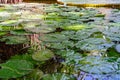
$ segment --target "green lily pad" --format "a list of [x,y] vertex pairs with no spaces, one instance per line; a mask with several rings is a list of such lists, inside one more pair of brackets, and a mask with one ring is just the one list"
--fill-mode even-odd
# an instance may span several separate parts
[[0,25],[5,26],[14,26],[19,24],[20,23],[22,22],[18,20],[6,20],[8,21],[1,22]]
[[68,30],[79,30],[87,28],[89,28],[89,26],[87,25],[82,24],[80,25],[74,25],[63,27],[63,29]]
[[75,67],[89,73],[96,74],[113,74],[111,73],[117,74],[116,71],[119,71],[119,65],[120,65],[118,61],[119,60],[114,59],[116,60],[110,61],[108,61],[113,59],[114,58],[109,58],[108,56],[108,58],[96,56],[97,57],[93,56],[89,56],[82,58],[79,62],[79,64]]
[[24,15],[24,13],[21,17],[22,19],[29,20],[39,20],[44,19],[45,16],[40,14],[30,14]]
[[2,21],[10,19],[11,15],[9,12],[5,11],[1,11],[0,14],[0,21]]
[[9,31],[22,29],[22,27],[20,26],[15,26],[17,27],[11,26],[0,26],[1,30],[0,31]]
[[69,40],[68,39],[65,35],[57,34],[58,33],[54,34],[47,34],[42,36],[41,35],[39,39],[45,42],[61,42],[65,40]]
[[6,32],[0,32],[0,36],[3,36],[8,33]]
[[4,7],[0,7],[0,12],[6,11],[5,10],[5,8]]
[[109,43],[105,40],[101,38],[89,38],[87,39],[82,40],[77,42],[79,43],[76,43],[76,47],[81,49],[84,50],[88,51],[93,50],[105,50],[112,46],[114,44],[110,43]]
[[37,27],[25,28],[25,30],[29,32],[40,33],[47,33],[55,31],[55,28],[44,26],[41,26]]
[[105,17],[105,14],[96,14],[95,17]]
[[118,26],[114,26],[110,27],[106,28],[108,29],[104,29],[103,34],[105,34],[107,38],[108,38],[112,41],[120,41],[120,27]]
[[32,64],[29,62],[25,60],[19,60],[15,59],[17,60],[10,60],[5,63],[1,64],[0,65],[1,66],[0,73],[0,78],[15,78],[23,76],[26,74],[27,74],[31,72],[33,68],[33,64]]
[[47,49],[43,50],[41,50],[37,52],[32,55],[32,58],[37,61],[43,61],[48,60],[53,57],[54,57],[54,55],[52,51]]
[[26,37],[22,36],[4,36],[4,37],[0,39],[0,41],[6,42],[6,44],[19,44],[28,43],[28,39]]
[[34,69],[29,76],[30,77],[34,80],[40,80],[44,75],[44,73],[40,70],[38,69]]
[[54,74],[48,74],[43,77],[42,80],[76,80],[75,77],[71,76],[68,75],[63,73],[64,74],[60,73],[56,73]]
[[74,47],[74,43],[71,41],[67,41],[66,39],[66,41],[55,43],[46,43],[45,45],[50,48],[57,49],[65,49]]
[[23,29],[19,29],[21,30],[16,30],[10,31],[11,34],[16,35],[31,35],[33,33],[27,32]]

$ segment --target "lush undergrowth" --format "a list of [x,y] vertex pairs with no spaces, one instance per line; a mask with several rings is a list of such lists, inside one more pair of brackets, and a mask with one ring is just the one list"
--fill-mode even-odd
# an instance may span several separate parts
[[[25,53],[21,52],[13,56],[6,61],[2,60],[0,72],[0,78],[4,80],[4,79],[9,80],[13,79],[18,80],[77,80],[93,80],[91,79],[100,80],[119,80],[120,70],[120,42],[120,9],[113,9],[109,12],[110,16],[106,16],[107,14],[100,12],[98,8],[81,8],[57,5],[58,4],[50,5],[46,5],[42,8],[40,4],[33,5],[35,4],[29,4],[25,5],[21,4],[22,5],[4,5],[0,7],[0,41],[8,45],[16,45],[23,44],[22,50],[26,49]],[[1,55],[2,58],[2,52]]]

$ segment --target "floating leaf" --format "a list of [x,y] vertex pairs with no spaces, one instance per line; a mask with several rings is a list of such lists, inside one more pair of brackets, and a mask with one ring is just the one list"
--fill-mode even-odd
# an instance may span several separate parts
[[108,38],[112,41],[120,41],[120,27],[116,26],[111,26],[113,27],[106,27],[108,28],[104,29],[103,34],[105,34],[107,38]]
[[32,55],[32,58],[37,61],[44,61],[49,59],[53,57],[54,57],[54,56],[53,52],[47,49],[43,50],[41,50],[37,52]]
[[75,77],[71,76],[68,75],[63,73],[64,74],[60,73],[56,73],[54,74],[48,74],[43,77],[42,80],[76,80]]
[[[29,21],[32,20],[40,20],[44,18],[44,15],[38,14],[28,14],[26,15],[22,15],[21,18]],[[30,12],[29,11],[29,13],[30,13]]]
[[63,29],[68,30],[80,30],[86,28],[88,28],[88,25],[80,24],[82,25],[74,25],[63,27]]
[[8,21],[1,22],[0,25],[5,26],[14,26],[19,24],[20,23],[22,22],[19,20],[6,20]]
[[[76,47],[81,49],[84,50],[90,51],[91,50],[99,50],[106,49],[112,46],[112,45],[113,44],[109,43],[105,40],[101,38],[87,38],[89,39],[86,39],[82,40],[77,42],[79,43],[76,43]],[[111,44],[109,47],[109,45],[105,45],[106,43]]]
[[71,39],[78,40],[82,40],[87,38],[91,36],[91,34],[95,33],[93,32],[98,32],[98,29],[94,28],[95,29],[88,29],[78,30],[75,35],[71,35]]
[[30,62],[34,64],[37,62],[32,59],[32,55],[30,54],[22,54],[24,55],[20,55],[10,56],[12,57],[8,60],[17,60],[15,59],[20,60],[25,60]]
[[95,17],[105,17],[105,14],[96,14]]
[[29,76],[29,80],[31,78],[34,80],[40,80],[44,75],[44,74],[41,70],[37,69],[34,69]]
[[79,62],[79,64],[75,67],[89,73],[100,74],[108,74],[112,73],[110,74],[114,73],[119,70],[119,66],[120,64],[115,61],[110,62],[107,60],[109,60],[112,58],[108,58],[96,56],[97,57],[93,56],[89,56],[82,58]]
[[29,32],[40,33],[46,33],[53,32],[55,29],[51,27],[44,26],[41,26],[37,27],[32,27],[30,28],[28,27],[24,29]]
[[0,36],[3,36],[8,33],[6,32],[0,32]]
[[6,11],[2,11],[1,13],[0,11],[0,21],[2,21],[10,19],[11,14],[10,13]]
[[21,44],[29,42],[28,41],[28,39],[26,37],[22,36],[4,36],[4,37],[0,39],[0,41],[6,42],[6,44]]
[[31,35],[33,33],[27,32],[23,29],[18,29],[20,30],[16,30],[10,31],[11,34],[16,35]]
[[10,60],[5,63],[1,64],[0,65],[1,66],[0,73],[0,78],[15,78],[20,77],[31,72],[33,68],[33,65],[29,62],[25,60],[19,60],[15,59],[17,60]]
[[60,42],[68,39],[65,35],[57,34],[45,34],[47,35],[40,36],[40,40],[44,41],[45,42]]
[[74,47],[74,43],[71,41],[66,41],[68,40],[64,41],[60,43],[59,42],[57,43],[52,42],[54,43],[46,43],[45,45],[50,48],[59,49],[65,49]]

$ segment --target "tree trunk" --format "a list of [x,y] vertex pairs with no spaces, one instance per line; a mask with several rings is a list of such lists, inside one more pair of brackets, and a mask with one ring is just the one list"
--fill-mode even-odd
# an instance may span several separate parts
[[0,0],[0,3],[5,4],[15,4],[20,3],[24,0]]

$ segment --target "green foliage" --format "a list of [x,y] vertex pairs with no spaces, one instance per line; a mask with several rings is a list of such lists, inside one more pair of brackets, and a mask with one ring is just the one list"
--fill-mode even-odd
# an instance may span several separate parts
[[44,76],[44,74],[41,70],[37,69],[35,69],[35,71],[34,69],[28,77],[28,79],[39,80]]
[[23,35],[31,35],[33,33],[27,32],[23,29],[17,29],[19,30],[14,30],[10,31],[11,34],[20,36]]
[[[81,58],[81,61],[80,59],[79,64],[75,67],[82,70],[86,72],[97,74],[115,74],[116,72],[116,75],[119,71],[119,64],[120,66],[119,62],[119,58],[115,60],[112,58],[103,57],[95,56],[97,57],[91,56],[86,56],[88,57]],[[113,60],[114,61],[109,61],[109,60]]]
[[7,20],[9,21],[1,22],[0,25],[7,26],[13,26],[18,25],[20,21],[16,20]]
[[10,60],[5,63],[1,64],[0,65],[1,66],[0,73],[0,78],[15,78],[20,77],[24,75],[30,73],[28,72],[32,71],[33,67],[33,64],[25,60],[20,60],[14,59],[16,60]]
[[0,41],[6,42],[6,44],[21,44],[29,42],[28,41],[28,39],[24,36],[4,36],[4,37],[0,39]]
[[88,51],[93,50],[100,50],[104,49],[105,50],[112,46],[112,44],[108,43],[107,42],[107,41],[101,38],[90,38],[82,40],[77,43],[76,42],[76,47],[81,49],[84,50]]
[[52,80],[77,80],[75,78],[66,74],[58,73],[54,73],[56,74],[51,74],[53,75],[49,74],[45,75],[42,79],[43,80],[49,80],[47,79]]
[[40,37],[40,41],[41,40],[45,42],[60,42],[64,40],[67,40],[67,37],[65,35],[57,34],[47,34],[45,35]]
[[120,41],[120,36],[119,38],[120,34],[120,25],[118,26],[112,26],[111,28],[111,26],[105,29],[103,32],[106,36],[108,38],[112,41]]
[[37,52],[32,55],[32,58],[37,61],[44,61],[49,59],[53,57],[54,57],[54,56],[53,52],[47,49],[43,50],[41,50]]
[[[113,19],[114,17],[115,16],[111,16],[108,20],[109,21],[113,20],[115,23],[111,22],[105,23],[106,22],[105,18],[105,14],[100,13],[97,9],[91,8],[81,8],[66,6],[62,6],[56,5],[46,6],[45,9],[46,14],[43,14],[35,13],[33,9],[29,8],[24,8],[25,10],[22,9],[21,6],[14,6],[10,5],[5,7],[5,10],[1,8],[0,9],[0,22],[1,20],[0,27],[0,41],[13,45],[16,44],[29,44],[30,40],[29,41],[28,37],[33,37],[33,42],[38,43],[34,45],[30,45],[31,50],[30,54],[18,55],[14,56],[10,59],[4,63],[0,64],[1,67],[0,72],[0,78],[14,78],[22,80],[24,79],[28,80],[32,79],[33,80],[41,80],[39,79],[46,80],[75,80],[75,75],[72,74],[76,74],[80,71],[84,71],[86,73],[91,74],[95,74],[101,76],[100,79],[104,74],[108,75],[112,75],[110,79],[116,80],[119,79],[117,74],[120,74],[119,66],[120,66],[119,62],[120,62],[119,56],[120,56],[118,52],[116,51],[115,47],[120,41],[120,26],[119,19]],[[54,73],[49,74],[49,71],[45,71],[46,69],[46,65],[50,69],[51,65],[55,66],[55,71],[51,71]],[[115,13],[115,15],[119,17],[120,16],[116,14],[120,11],[116,10],[111,13]],[[59,70],[58,68],[57,70],[56,66],[60,66]],[[45,63],[49,62],[50,59],[51,63],[45,64]],[[37,38],[39,38],[40,42],[40,43],[37,42],[39,42]],[[37,37],[33,35],[36,33]],[[36,48],[35,49],[34,51],[32,47]],[[55,64],[59,64],[60,65],[55,65]],[[37,7],[34,9],[37,9],[38,5]],[[41,68],[41,67],[45,67],[45,68]],[[29,9],[31,10],[26,10]]]
[[79,25],[76,24],[76,25],[67,26],[62,29],[69,30],[80,30],[86,28],[88,28],[88,26],[83,24]]
[[8,33],[6,32],[0,32],[0,36],[3,36]]
[[32,55],[33,54],[26,54],[28,53],[21,55],[16,55],[11,57],[10,60],[17,60],[15,59],[20,60],[25,60],[31,62],[32,64],[36,64],[36,61],[33,60]]

